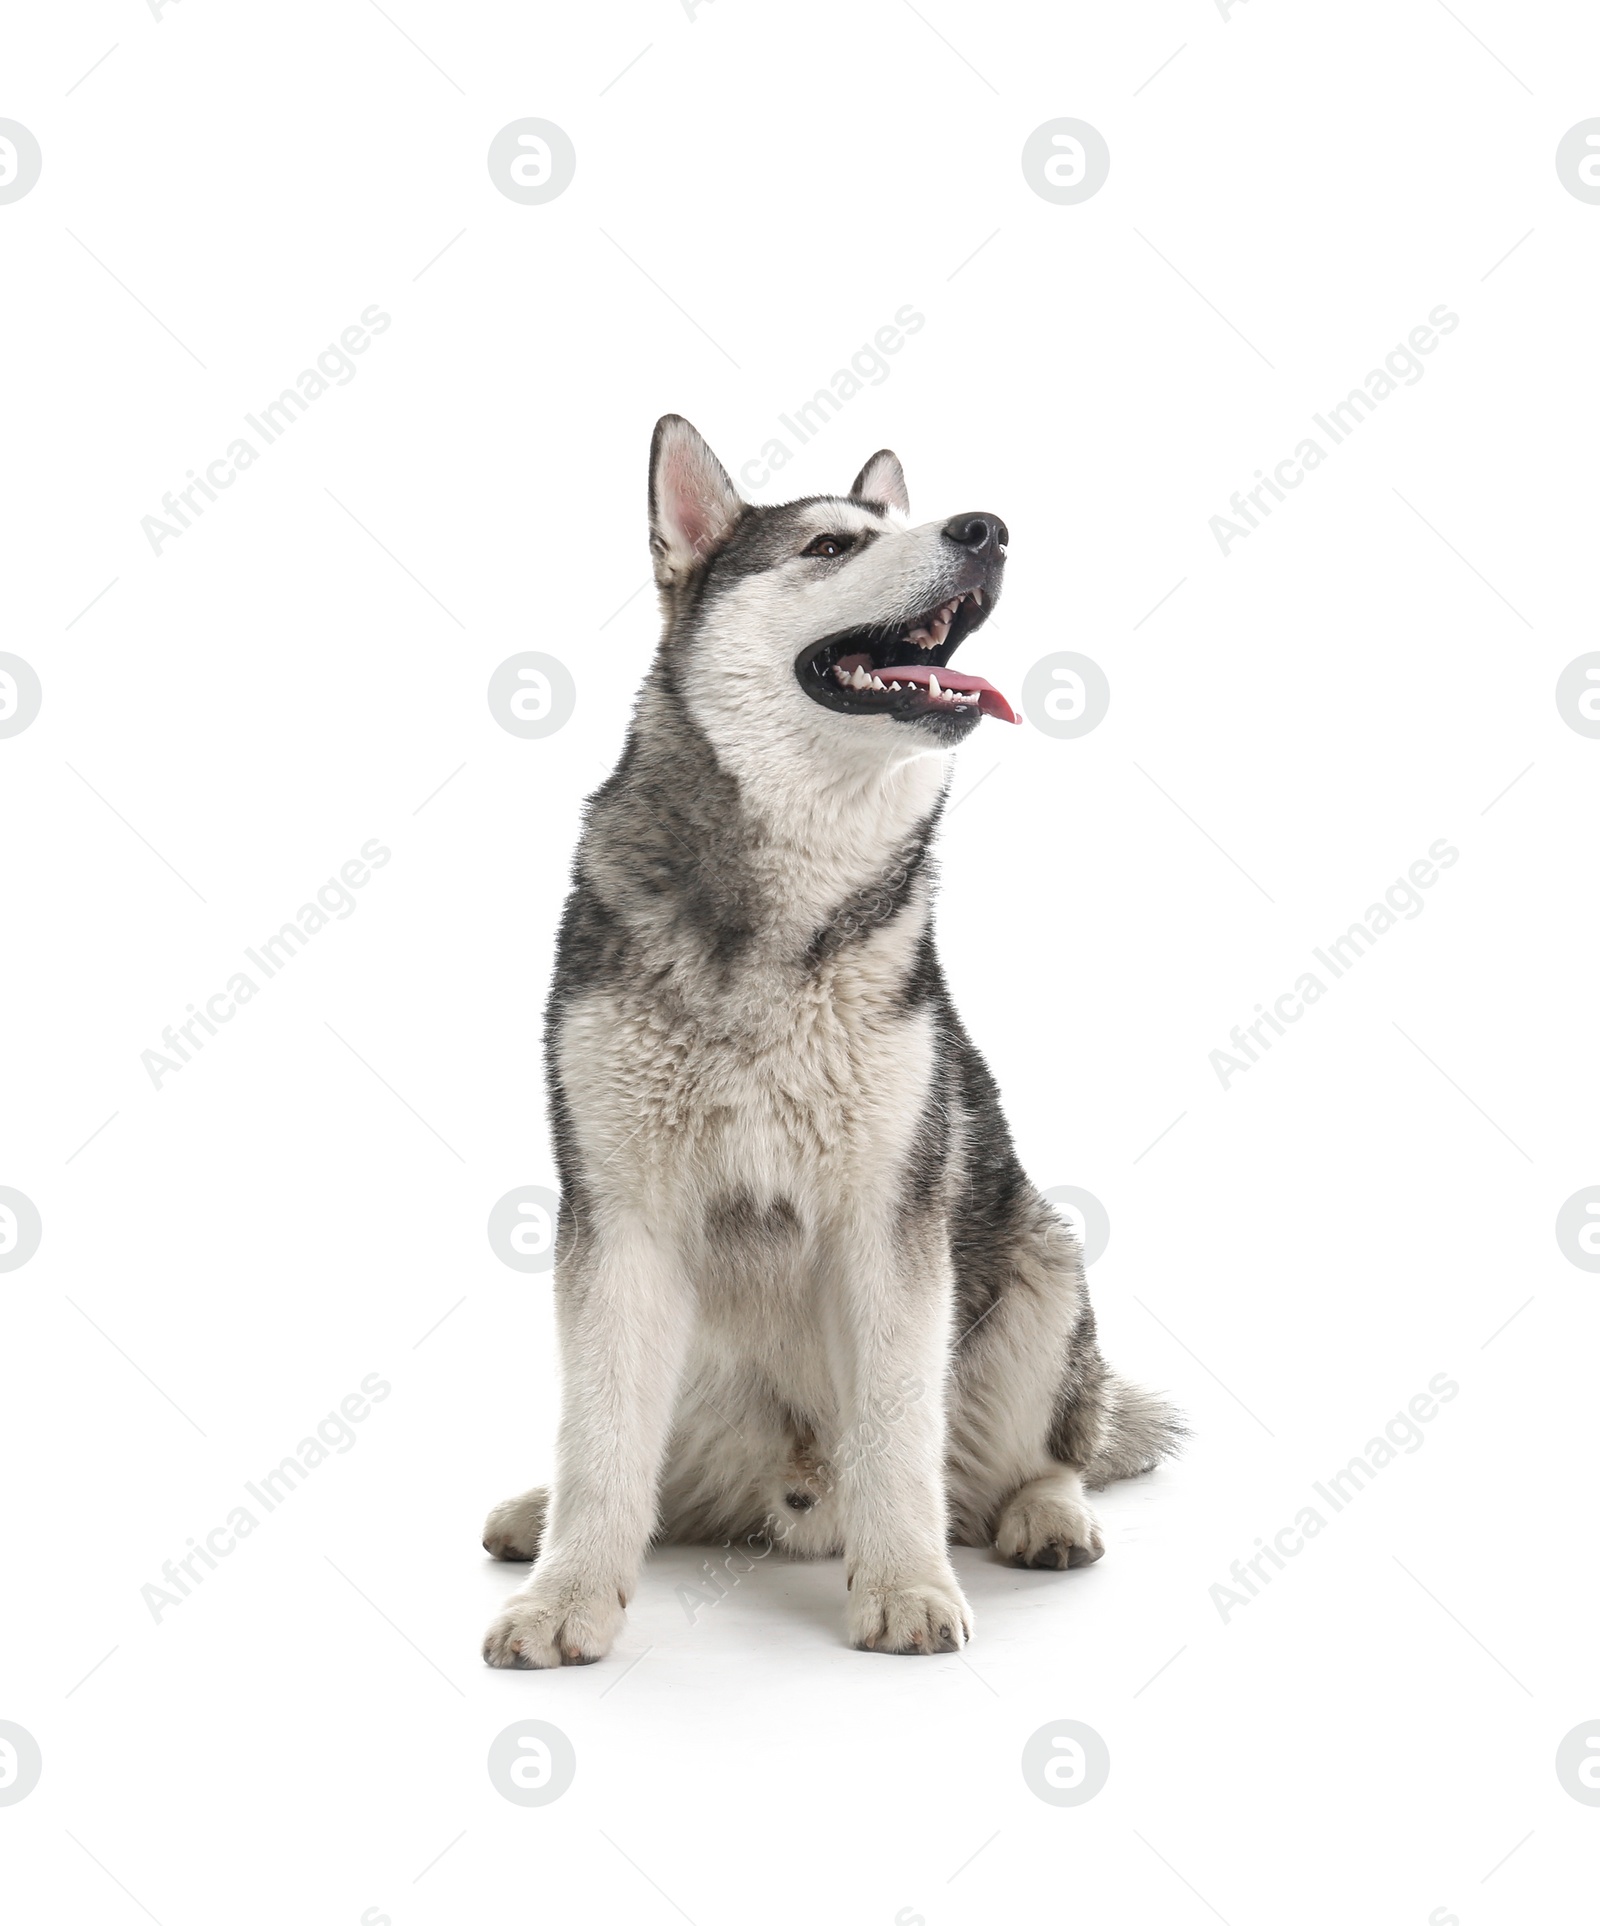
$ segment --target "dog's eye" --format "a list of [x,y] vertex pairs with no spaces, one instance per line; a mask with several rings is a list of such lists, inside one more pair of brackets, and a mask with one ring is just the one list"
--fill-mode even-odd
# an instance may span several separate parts
[[825,534],[814,539],[801,553],[806,557],[834,558],[844,554],[853,546],[854,537],[847,534]]

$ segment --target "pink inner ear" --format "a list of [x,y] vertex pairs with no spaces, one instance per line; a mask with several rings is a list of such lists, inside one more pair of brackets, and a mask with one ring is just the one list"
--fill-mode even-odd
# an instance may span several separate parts
[[705,483],[703,472],[689,450],[680,448],[669,453],[663,472],[664,519],[686,547],[697,549],[708,533],[709,519],[701,494]]
[[663,493],[663,521],[688,550],[700,554],[720,534],[727,521],[728,505],[718,479],[709,472],[692,447],[680,446],[667,453],[661,478]]

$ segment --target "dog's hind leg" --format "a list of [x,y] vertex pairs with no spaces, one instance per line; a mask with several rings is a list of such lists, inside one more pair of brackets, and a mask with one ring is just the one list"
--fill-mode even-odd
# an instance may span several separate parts
[[538,1487],[495,1505],[483,1527],[483,1548],[497,1559],[508,1562],[529,1562],[537,1558],[544,1533],[549,1504],[549,1488]]
[[1021,1486],[1005,1503],[996,1526],[995,1543],[1000,1554],[1018,1565],[1049,1569],[1072,1568],[1096,1562],[1105,1552],[1101,1528],[1084,1492],[1149,1470],[1175,1449],[1185,1433],[1181,1421],[1163,1399],[1132,1386],[1102,1365],[1097,1354],[1092,1365],[1080,1354],[1058,1393],[1050,1437],[1051,1456],[1060,1460],[1049,1472]]
[[1085,1499],[1082,1474],[1073,1467],[1059,1466],[1017,1489],[1003,1506],[995,1531],[995,1546],[1002,1556],[1017,1565],[1046,1569],[1073,1568],[1095,1562],[1104,1554],[1104,1541],[1099,1522]]
[[1126,1384],[1101,1358],[1076,1236],[1029,1187],[1016,1190],[1001,1221],[985,1223],[985,1238],[968,1244],[963,1313],[969,1324],[957,1343],[949,1470],[953,1534],[959,1543],[995,1545],[1001,1555],[1021,1565],[1058,1570],[1093,1563],[1104,1554],[1104,1537],[1084,1490],[1151,1467],[1177,1446],[1182,1423],[1162,1400]]

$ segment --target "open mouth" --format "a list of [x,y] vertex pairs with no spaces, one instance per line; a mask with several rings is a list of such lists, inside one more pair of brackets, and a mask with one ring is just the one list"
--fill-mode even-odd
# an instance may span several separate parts
[[912,722],[932,718],[955,723],[962,734],[984,714],[1012,723],[1020,721],[1003,694],[984,678],[948,667],[958,644],[986,621],[993,599],[981,587],[955,594],[906,623],[895,626],[859,628],[808,646],[796,661],[796,673],[807,694],[821,704],[847,714],[880,715]]

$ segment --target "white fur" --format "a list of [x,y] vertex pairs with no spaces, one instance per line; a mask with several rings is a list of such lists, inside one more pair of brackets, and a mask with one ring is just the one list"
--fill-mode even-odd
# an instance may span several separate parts
[[[805,643],[864,622],[909,620],[947,593],[955,558],[939,527],[832,500],[813,509],[816,533],[844,528],[872,538],[845,571],[784,564],[744,579],[708,611],[685,672],[687,705],[739,787],[765,919],[730,977],[706,972],[664,919],[648,973],[570,1005],[557,1036],[558,1065],[591,1201],[561,1254],[558,1300],[564,1398],[553,1503],[536,1492],[496,1508],[485,1534],[493,1550],[540,1561],[488,1636],[490,1662],[539,1666],[599,1657],[608,1647],[650,1536],[712,1537],[755,1525],[789,1553],[845,1553],[854,1643],[923,1652],[958,1649],[972,1625],[946,1551],[949,1535],[1001,1545],[1016,1557],[1100,1545],[1077,1471],[1053,1462],[1046,1441],[1052,1382],[1081,1299],[1081,1269],[1065,1228],[1033,1288],[1006,1297],[952,1371],[952,1279],[946,1195],[903,1220],[899,1181],[927,1112],[935,1038],[927,1009],[904,1011],[898,995],[929,916],[928,881],[919,875],[900,915],[804,973],[794,964],[809,935],[846,898],[881,875],[887,855],[931,813],[947,777],[946,759],[921,732],[884,717],[839,714],[807,698],[792,667]],[[656,567],[665,587],[681,576],[703,531],[726,521],[725,484],[672,432],[661,474],[715,500],[665,503]],[[740,1237],[719,1239],[717,1211],[737,1208]],[[783,1413],[806,1413],[813,1433],[797,1443]],[[895,479],[876,457],[878,486],[892,498]]]

